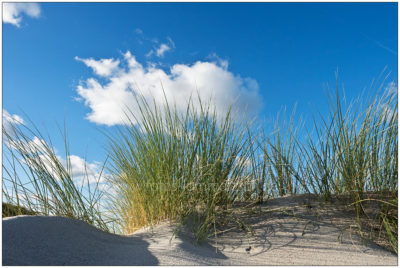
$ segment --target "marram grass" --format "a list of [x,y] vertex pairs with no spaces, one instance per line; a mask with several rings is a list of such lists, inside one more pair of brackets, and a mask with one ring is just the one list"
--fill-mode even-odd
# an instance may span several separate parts
[[127,125],[119,128],[118,133],[109,135],[111,168],[111,183],[117,188],[118,196],[112,204],[117,218],[121,219],[122,228],[127,234],[143,226],[156,223],[168,219],[180,219],[184,222],[187,217],[195,218],[196,223],[195,234],[200,239],[205,236],[219,214],[241,197],[241,185],[246,183],[250,178],[246,168],[246,160],[250,141],[246,135],[246,125],[232,121],[232,110],[228,111],[224,118],[218,117],[213,107],[204,103],[198,98],[197,107],[191,99],[187,105],[186,113],[180,113],[165,100],[166,104],[161,107],[149,103],[143,98],[137,97],[136,100],[141,113],[137,116],[130,111]]
[[[63,164],[55,153],[50,141],[34,144],[30,142],[35,135],[39,141],[45,140],[37,129],[18,126],[3,131],[6,143],[2,146],[8,151],[3,160],[3,199],[17,208],[22,213],[23,207],[36,214],[65,216],[80,219],[105,230],[131,233],[144,226],[152,225],[165,220],[173,220],[190,226],[198,242],[213,234],[221,222],[232,221],[244,226],[234,215],[232,208],[243,201],[247,203],[261,203],[269,198],[306,192],[318,194],[325,201],[349,196],[350,200],[347,205],[353,207],[361,236],[367,236],[361,224],[367,220],[378,224],[380,231],[397,253],[398,201],[397,197],[398,183],[398,117],[396,92],[383,92],[383,84],[368,98],[363,96],[349,103],[339,94],[339,90],[328,98],[329,110],[328,116],[313,114],[313,129],[305,129],[305,122],[296,119],[294,112],[288,121],[280,114],[274,124],[255,125],[236,120],[234,106],[224,114],[217,114],[215,106],[198,98],[188,100],[185,112],[178,111],[175,105],[165,100],[163,105],[136,95],[137,115],[127,107],[126,123],[113,132],[107,132],[109,161],[105,166],[107,184],[111,189],[106,195],[99,187],[99,179],[85,177],[86,187],[79,186],[74,179],[70,163]],[[373,202],[379,209],[372,218],[366,213]],[[65,159],[69,159],[68,141],[65,134]],[[28,178],[27,185],[21,177]]]
[[[45,138],[33,124],[32,128],[22,125],[11,124],[9,128],[3,128],[3,175],[2,180],[3,198],[3,202],[9,202],[8,207],[15,207],[14,211],[22,214],[25,210],[34,214],[52,216],[62,216],[79,219],[104,230],[108,230],[107,224],[100,212],[100,200],[102,195],[98,188],[98,183],[100,178],[89,178],[86,169],[81,186],[74,180],[71,163],[66,129],[64,127],[64,137],[66,164],[59,158],[51,144],[51,140],[45,141]],[[92,180],[96,182],[93,184],[88,182]],[[35,137],[34,141],[31,137]]]

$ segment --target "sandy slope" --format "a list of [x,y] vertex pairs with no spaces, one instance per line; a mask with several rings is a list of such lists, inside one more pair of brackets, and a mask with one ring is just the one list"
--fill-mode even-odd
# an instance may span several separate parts
[[[327,210],[312,208],[298,208],[299,200],[292,198],[284,198],[270,201],[252,213],[243,215],[255,230],[254,236],[248,236],[243,232],[236,229],[221,235],[218,240],[212,239],[200,246],[194,246],[192,237],[184,232],[173,238],[173,228],[167,223],[159,225],[151,229],[143,229],[130,236],[119,236],[105,233],[80,221],[60,217],[22,216],[3,219],[3,265],[196,265],[397,265],[397,255],[373,245],[363,245],[358,238],[347,231],[342,232],[339,222],[345,221],[345,217],[332,214],[332,209]],[[291,205],[292,209],[278,212],[273,209]],[[338,237],[341,233],[342,243],[338,243]],[[251,246],[250,254],[244,250]]]

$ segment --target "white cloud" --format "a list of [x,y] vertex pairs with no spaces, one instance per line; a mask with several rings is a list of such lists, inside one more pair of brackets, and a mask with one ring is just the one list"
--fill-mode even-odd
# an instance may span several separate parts
[[[147,53],[146,56],[146,57],[150,57],[155,54],[157,57],[161,57],[162,58],[166,52],[170,51],[173,48],[175,48],[175,44],[171,38],[169,37],[167,37],[168,43],[170,44],[162,43],[158,48],[154,48]],[[156,39],[152,41],[155,43],[158,43],[158,40]]]
[[135,30],[136,34],[142,35],[143,33],[143,32],[140,28],[136,28]]
[[93,70],[97,75],[106,77],[110,76],[113,72],[117,70],[120,62],[119,60],[114,60],[113,58],[109,59],[94,60],[93,58],[86,59],[82,59],[78,57],[75,57],[75,60],[83,62],[85,65],[93,69]]
[[[76,155],[68,155],[68,161],[64,158],[57,154],[55,156],[57,160],[53,159],[47,151],[46,148],[51,149],[44,141],[34,137],[34,139],[27,143],[32,147],[30,147],[32,152],[36,152],[38,153],[32,161],[28,161],[26,164],[34,168],[36,167],[33,161],[39,161],[53,177],[59,180],[61,179],[58,170],[57,162],[62,165],[65,170],[69,172],[74,182],[78,185],[86,184],[88,180],[90,184],[91,183],[95,183],[100,178],[100,182],[104,182],[104,173],[100,176],[100,172],[101,168],[99,163],[95,162],[89,163],[84,159]],[[57,153],[57,149],[53,148],[54,153]]]
[[48,150],[46,149],[49,148],[45,141],[43,139],[39,139],[36,135],[29,143],[28,141],[28,146],[39,152],[44,153]]
[[[69,158],[72,174],[75,178],[84,176],[93,177],[98,177],[100,168],[98,163],[97,162],[89,163],[84,159],[78,156],[74,155],[70,155]],[[66,162],[64,159],[63,161],[66,166]]]
[[91,110],[87,117],[89,121],[110,126],[124,123],[125,111],[127,106],[134,113],[138,111],[133,94],[142,94],[149,101],[154,97],[157,104],[164,104],[163,87],[169,102],[175,102],[178,110],[184,112],[190,96],[196,97],[197,91],[201,98],[207,100],[211,98],[219,114],[224,114],[230,104],[236,103],[234,108],[242,114],[246,111],[248,116],[255,116],[263,104],[259,95],[257,82],[250,78],[243,78],[228,71],[227,64],[222,66],[215,62],[205,62],[199,61],[190,65],[176,64],[171,67],[168,73],[152,64],[145,68],[129,51],[124,54],[123,65],[127,68],[120,68],[104,82],[100,82],[95,78],[91,77],[77,87],[77,93]]
[[171,49],[168,45],[164,44],[161,44],[159,48],[156,51],[156,55],[159,57],[163,57],[165,52],[169,51]]
[[25,124],[24,120],[19,116],[15,114],[13,115],[12,115],[7,111],[4,108],[3,110],[3,117],[2,115],[3,121],[3,126],[7,124],[13,123],[16,124]]
[[153,52],[155,51],[151,50],[144,56],[149,57],[150,57],[155,53]]
[[216,53],[212,53],[208,55],[207,58],[208,59],[218,62],[219,65],[226,69],[228,68],[229,64],[230,63],[226,60],[221,59]]
[[[65,159],[58,155],[58,152],[56,148],[50,146],[46,141],[35,136],[30,141],[22,140],[17,136],[9,140],[4,140],[5,136],[3,134],[3,142],[11,151],[21,147],[26,148],[27,151],[34,154],[36,161],[41,161],[49,173],[59,179],[56,171],[57,167],[54,160],[50,158],[49,150],[51,150],[54,154],[58,161],[66,170],[69,165],[71,174],[75,182],[80,183],[84,177],[88,179],[90,183],[94,182],[100,177],[100,181],[104,181],[104,175],[100,175],[101,165],[95,161],[91,163],[88,162],[84,159],[76,155],[68,155],[69,163]],[[12,128],[25,124],[24,119],[15,114],[11,115],[7,110],[3,109],[3,128],[7,131],[9,135],[13,135]],[[33,167],[35,166],[33,162],[28,161],[24,163]]]
[[39,163],[40,166],[44,166],[49,173],[55,178],[59,180],[60,179],[59,174],[57,171],[59,169],[58,164],[61,164],[63,168],[71,173],[69,173],[76,183],[80,183],[84,180],[86,184],[87,179],[91,183],[95,182],[100,177],[100,181],[104,181],[104,175],[100,176],[101,167],[99,163],[95,161],[91,163],[80,157],[72,154],[68,156],[68,161],[64,158],[58,155],[58,150],[36,136],[34,136],[32,140],[26,141],[14,139],[6,143],[10,150],[14,150],[18,148],[25,148],[26,151],[33,156],[32,158],[22,162],[33,168],[38,166],[34,163]]
[[39,18],[41,11],[40,6],[36,3],[3,3],[3,22],[12,24],[18,27],[19,27],[22,19],[21,15],[24,13],[28,16],[35,18]]
[[[19,116],[15,114],[13,115],[9,114],[5,109],[3,109],[2,120],[2,125],[4,130],[10,135],[12,135],[13,130],[12,132],[13,125],[18,125],[25,124],[24,120]],[[4,138],[5,138],[4,134],[3,137]]]

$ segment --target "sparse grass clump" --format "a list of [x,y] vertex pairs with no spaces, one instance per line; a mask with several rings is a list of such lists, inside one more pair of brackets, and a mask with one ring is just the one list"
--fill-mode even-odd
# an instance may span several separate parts
[[[331,201],[334,195],[338,198],[350,196],[350,205],[354,207],[355,213],[361,236],[365,233],[361,222],[368,221],[372,223],[378,221],[380,226],[380,232],[385,230],[393,249],[397,252],[397,221],[398,157],[397,153],[398,139],[397,93],[382,91],[383,83],[371,98],[359,98],[349,103],[341,97],[337,88],[336,95],[329,95],[329,103],[330,111],[327,117],[320,116],[320,120],[314,118],[314,128],[312,132],[300,133],[307,138],[299,138],[298,129],[291,124],[283,136],[278,124],[270,139],[261,146],[270,166],[270,177],[280,196],[293,193],[293,182],[300,182],[300,191],[320,194],[327,201]],[[374,201],[379,203],[379,209],[369,216],[367,212],[371,206],[371,192],[374,196]]]
[[[367,212],[368,204],[363,200],[369,200],[368,193],[373,193],[380,204],[380,209],[377,220],[381,222],[389,237],[393,248],[397,253],[397,211],[395,216],[393,211],[398,209],[397,200],[397,190],[398,176],[397,172],[398,160],[397,154],[398,140],[397,93],[379,92],[364,103],[362,98],[344,107],[338,93],[331,103],[331,112],[327,123],[320,126],[319,131],[324,134],[325,140],[321,142],[324,149],[322,157],[313,160],[323,162],[326,168],[322,169],[326,177],[322,179],[320,188],[325,197],[329,198],[332,193],[340,195],[350,194],[359,225],[360,233],[362,228],[360,222],[360,218],[368,218]],[[385,202],[389,200],[390,206]]]
[[[89,178],[86,171],[81,182],[74,181],[66,131],[64,132],[65,156],[65,161],[58,156],[51,144],[51,140],[45,141],[45,138],[35,126],[31,128],[24,125],[11,124],[7,129],[3,127],[3,160],[3,201],[8,203],[7,208],[13,208],[14,212],[22,215],[24,211],[28,211],[32,214],[51,216],[62,216],[79,219],[104,230],[109,230],[99,208],[102,195],[98,188],[99,178]],[[94,179],[94,184],[89,182]]]

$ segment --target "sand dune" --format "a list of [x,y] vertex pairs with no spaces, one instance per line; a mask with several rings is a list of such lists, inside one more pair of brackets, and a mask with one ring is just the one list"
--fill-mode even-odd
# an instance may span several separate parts
[[[323,215],[314,221],[302,216],[311,214],[301,208],[294,208],[291,213],[272,212],[275,208],[289,205],[296,206],[298,201],[290,197],[268,202],[257,211],[245,216],[251,224],[255,232],[253,236],[247,235],[243,231],[233,230],[220,235],[217,240],[211,239],[200,245],[195,245],[191,236],[184,231],[173,237],[173,226],[167,223],[140,230],[129,236],[120,236],[106,233],[77,220],[59,217],[31,216],[22,216],[3,219],[3,265],[397,265],[397,255],[372,244],[365,245],[355,236],[346,231],[341,231],[333,214],[326,218],[329,213],[321,210]],[[342,236],[341,244],[337,239]],[[251,245],[250,252],[245,251]]]

